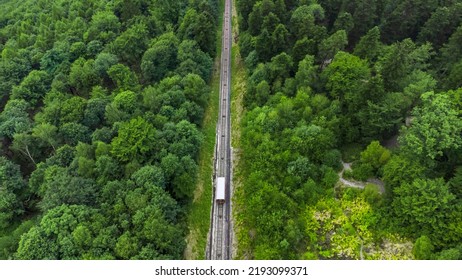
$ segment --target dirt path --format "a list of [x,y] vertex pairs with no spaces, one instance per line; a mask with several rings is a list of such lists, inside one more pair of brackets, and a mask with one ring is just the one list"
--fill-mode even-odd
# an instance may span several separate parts
[[351,165],[351,163],[346,163],[342,161],[343,169],[338,173],[340,182],[345,186],[353,188],[365,189],[365,183],[351,180],[348,180],[342,177],[345,171],[350,171],[352,170]]
[[384,182],[376,178],[371,178],[364,182],[357,181],[343,178],[343,175],[345,171],[350,171],[352,170],[351,165],[353,163],[346,163],[342,161],[343,168],[341,172],[338,173],[339,177],[339,181],[344,185],[342,186],[353,188],[364,189],[367,183],[370,183],[376,185],[379,189],[379,193],[384,194],[385,192]]

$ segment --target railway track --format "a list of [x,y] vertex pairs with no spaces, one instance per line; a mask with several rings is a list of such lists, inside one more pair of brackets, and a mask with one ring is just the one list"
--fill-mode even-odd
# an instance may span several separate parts
[[[217,260],[221,260],[232,259],[231,221],[230,217],[231,209],[231,174],[230,129],[231,125],[230,120],[230,95],[231,69],[230,65],[231,61],[232,31],[231,17],[232,13],[232,0],[225,0],[225,7],[223,19],[222,40],[222,48],[220,72],[220,106],[217,124],[217,138],[215,151],[213,187],[214,191],[210,230],[209,233],[209,243],[207,247],[206,255],[208,259]],[[217,200],[217,178],[224,178],[224,200]]]

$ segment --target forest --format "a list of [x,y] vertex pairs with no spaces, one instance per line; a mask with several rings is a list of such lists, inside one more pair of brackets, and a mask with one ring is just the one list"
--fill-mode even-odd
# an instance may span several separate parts
[[245,64],[247,89],[244,96],[245,113],[242,122],[241,173],[243,184],[236,194],[239,246],[238,259],[462,259],[462,0],[236,0],[239,29],[238,41],[240,54]]
[[[243,180],[235,195],[238,259],[427,259],[462,260],[462,0],[234,0],[238,16],[234,40],[245,67],[246,90],[244,94],[242,122],[232,124],[241,128],[240,163],[235,167]],[[188,210],[193,200],[199,169],[199,153],[205,142],[203,128],[204,114],[210,104],[212,72],[217,51],[217,34],[221,14],[219,0],[54,0],[0,0],[0,259],[183,259],[188,232]]]
[[185,245],[187,207],[191,202],[198,166],[198,153],[203,139],[201,124],[210,93],[209,82],[216,53],[216,33],[219,15],[218,0],[184,0],[172,1],[150,0],[56,0],[0,0],[0,23],[0,259],[182,259]]

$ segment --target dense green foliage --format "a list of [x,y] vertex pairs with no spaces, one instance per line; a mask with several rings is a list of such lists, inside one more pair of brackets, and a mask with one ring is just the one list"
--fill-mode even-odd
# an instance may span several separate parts
[[[247,91],[244,99],[246,111],[242,125],[243,190],[238,194],[239,220],[242,224],[239,236],[242,257],[262,259],[333,259],[381,258],[454,259],[461,258],[462,222],[461,210],[462,122],[461,83],[462,1],[326,0],[236,0],[240,25],[239,46],[248,71]],[[341,153],[350,155],[342,160],[356,159],[347,175],[361,181],[372,179],[382,188],[364,182],[361,190],[345,190],[338,179],[341,169]],[[352,158],[350,149],[359,146],[364,148]]]
[[216,31],[218,23],[218,0],[169,1],[149,0],[129,0],[27,1],[2,1],[0,15],[0,145],[0,257],[24,259],[181,259],[185,245],[186,224],[185,211],[190,202],[197,174],[198,153],[203,137],[200,129],[210,90],[207,85],[212,72],[212,59],[216,51]]
[[[458,0],[439,1],[433,0],[236,0],[239,17],[239,47],[248,71],[242,132],[243,189],[237,193],[240,256],[259,259],[401,259],[462,259],[462,2]],[[171,1],[149,0],[5,1],[0,12],[0,259],[180,259],[185,246],[185,211],[191,200],[198,168],[197,159],[203,137],[200,129],[210,90],[207,86],[216,52],[215,37],[218,15],[218,0],[189,0]],[[362,190],[345,188],[338,176],[360,180]],[[353,159],[352,171],[342,172],[342,161]]]

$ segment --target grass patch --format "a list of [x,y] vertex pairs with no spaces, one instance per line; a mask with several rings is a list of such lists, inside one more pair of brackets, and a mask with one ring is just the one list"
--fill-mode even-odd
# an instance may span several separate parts
[[244,95],[246,91],[246,76],[245,67],[240,54],[238,45],[233,44],[232,51],[232,62],[231,71],[232,75],[231,108],[232,136],[231,143],[232,147],[236,148],[240,148],[241,132],[241,122],[245,112],[243,101]]
[[232,77],[231,108],[232,135],[231,144],[233,148],[233,186],[234,190],[233,205],[233,210],[234,230],[237,238],[234,239],[234,249],[236,250],[235,259],[246,259],[247,254],[245,253],[249,247],[250,240],[247,233],[248,231],[245,227],[244,219],[242,210],[244,209],[244,199],[242,199],[244,194],[243,188],[244,170],[240,159],[242,150],[241,141],[241,125],[242,119],[245,114],[243,100],[246,89],[246,84],[247,78],[245,66],[240,55],[239,47],[234,39],[238,37],[238,20],[236,10],[233,8],[233,35],[232,58],[231,71]]
[[207,238],[210,225],[210,220],[212,192],[213,158],[214,154],[216,137],[216,126],[218,114],[219,100],[220,76],[219,67],[221,55],[222,41],[222,28],[224,5],[224,0],[220,0],[220,12],[219,25],[217,33],[217,56],[215,60],[212,78],[210,82],[211,93],[210,93],[208,106],[205,112],[204,119],[201,130],[204,136],[204,141],[201,148],[199,156],[199,173],[192,203],[188,210],[188,224],[189,232],[186,238],[187,246],[184,253],[184,258],[192,260],[205,259],[205,253],[207,242]]

